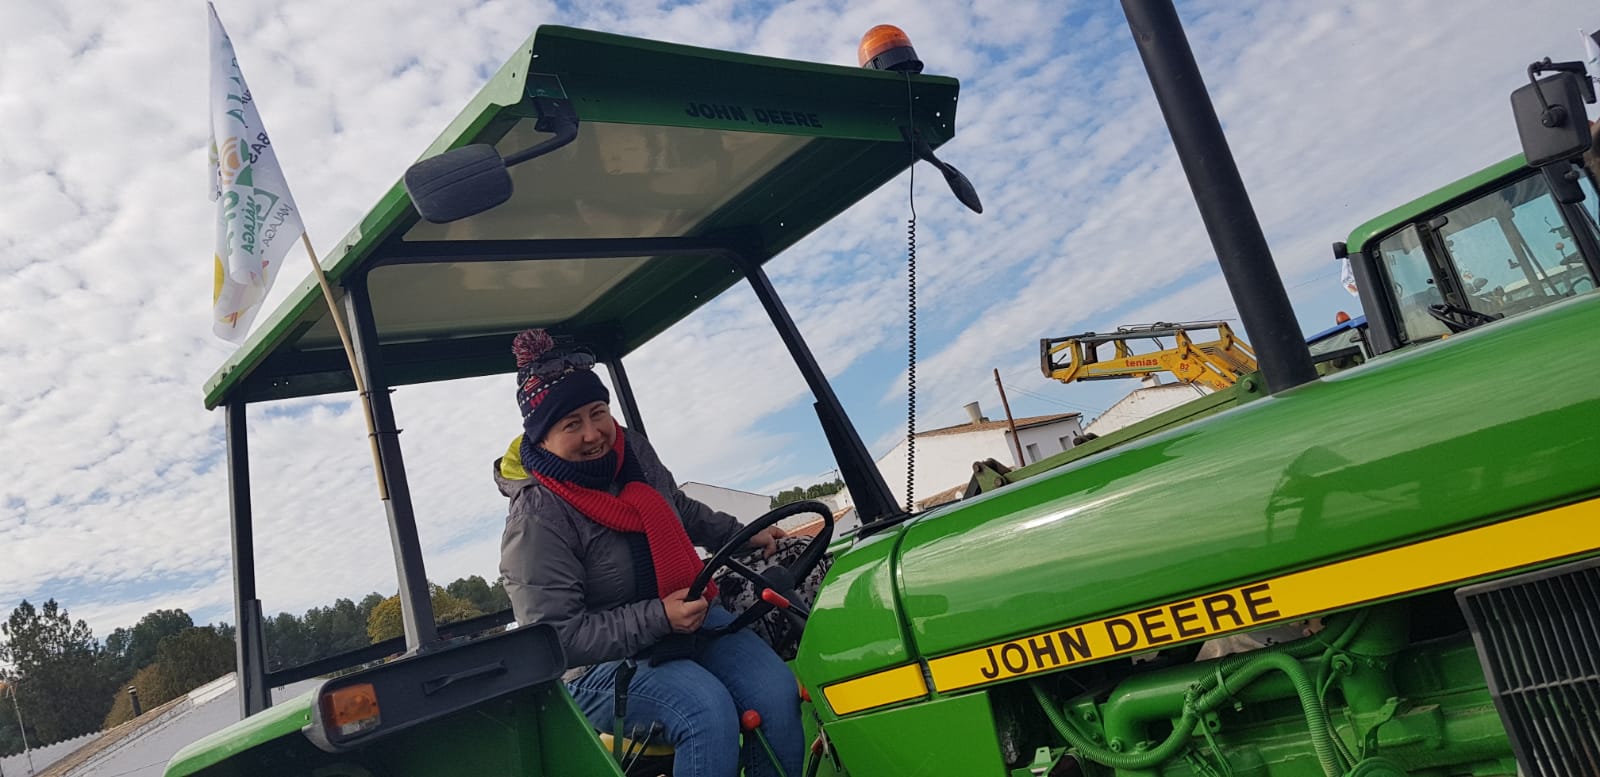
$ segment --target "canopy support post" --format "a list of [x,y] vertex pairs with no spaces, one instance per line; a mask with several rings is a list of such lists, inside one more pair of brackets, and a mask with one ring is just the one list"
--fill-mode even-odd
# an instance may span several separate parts
[[730,253],[732,260],[748,280],[816,399],[816,409],[844,479],[864,523],[901,513],[883,477],[845,413],[842,406],[761,266],[736,253]]
[[242,719],[270,707],[270,688],[267,683],[260,601],[257,597],[253,548],[253,520],[249,476],[246,402],[237,398],[226,405],[225,428],[228,466],[236,630],[236,667]]
[[357,368],[361,370],[367,390],[382,471],[388,486],[387,497],[384,501],[399,583],[399,593],[407,650],[414,653],[427,648],[438,640],[420,542],[388,386],[384,377],[367,276],[363,271],[347,284],[343,302],[344,312],[352,325],[352,344]]
[[621,405],[628,428],[649,437],[645,430],[635,396],[632,391],[630,382],[625,371],[620,357],[607,358],[605,363],[613,386],[616,390],[618,401]]

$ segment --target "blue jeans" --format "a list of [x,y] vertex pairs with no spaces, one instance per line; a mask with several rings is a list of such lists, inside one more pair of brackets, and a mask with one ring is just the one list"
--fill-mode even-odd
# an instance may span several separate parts
[[[768,644],[747,629],[712,640],[695,658],[669,661],[655,667],[641,660],[630,685],[625,732],[644,731],[656,722],[664,726],[660,738],[675,747],[674,774],[678,777],[737,777],[742,760],[746,777],[776,776],[769,757],[753,735],[740,753],[740,713],[752,708],[761,714],[762,729],[788,777],[801,777],[803,765],[804,739],[796,678]],[[614,728],[615,673],[620,661],[595,666],[568,686],[575,701],[596,729],[609,732]],[[727,610],[714,605],[708,613],[702,629],[729,623],[734,618]]]

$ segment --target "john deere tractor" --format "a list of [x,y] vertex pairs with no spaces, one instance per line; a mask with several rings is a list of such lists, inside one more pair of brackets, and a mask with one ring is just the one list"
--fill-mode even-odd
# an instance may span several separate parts
[[[435,626],[390,393],[408,385],[514,372],[510,336],[531,325],[589,344],[607,368],[626,424],[646,431],[625,365],[636,350],[721,293],[754,293],[811,391],[819,421],[865,524],[833,545],[833,564],[810,607],[793,600],[780,574],[755,581],[806,623],[794,661],[812,741],[808,775],[1371,777],[1600,774],[1600,358],[1593,193],[1573,163],[1589,144],[1578,74],[1541,68],[1515,105],[1526,156],[1508,167],[1510,190],[1462,183],[1428,200],[1449,212],[1395,220],[1349,242],[1372,320],[1404,347],[1328,377],[1318,378],[1170,1],[1124,0],[1123,6],[1261,368],[1231,389],[1251,396],[965,500],[912,516],[899,509],[763,267],[786,248],[920,160],[942,171],[957,195],[976,207],[976,188],[936,153],[954,136],[958,82],[918,72],[914,53],[887,49],[872,58],[883,70],[795,62],[554,27],[540,28],[325,262],[340,303],[331,313],[315,283],[305,283],[205,385],[205,405],[226,410],[243,721],[178,753],[167,775],[622,775],[624,765],[578,712],[559,679],[566,661],[548,624],[508,625],[509,613]],[[353,389],[369,397],[407,636],[303,667],[266,672],[254,572],[246,406]],[[308,694],[269,706],[271,688],[324,676]],[[1508,252],[1477,265],[1462,259],[1500,234]],[[333,316],[348,324],[355,359],[346,361]]]

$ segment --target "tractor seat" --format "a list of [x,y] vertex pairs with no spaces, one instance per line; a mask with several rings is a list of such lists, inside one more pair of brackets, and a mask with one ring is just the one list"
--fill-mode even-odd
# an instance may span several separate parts
[[[665,742],[655,743],[650,742],[651,736],[646,737],[646,744],[641,748],[639,743],[627,738],[622,739],[620,749],[614,734],[597,730],[599,741],[607,751],[618,755],[625,775],[665,775],[671,773],[675,752],[673,746]],[[747,710],[740,715],[739,725],[742,735],[748,739],[753,733],[777,769],[776,758],[761,731],[761,716],[754,710]],[[659,724],[654,724],[650,730],[655,732],[660,730]]]
[[665,777],[673,772],[675,751],[672,745],[663,741],[655,741],[655,737],[645,737],[646,744],[640,749],[638,742],[627,738],[622,739],[620,749],[616,745],[616,741],[612,733],[597,731],[598,737],[606,752],[618,758],[624,777]]
[[[653,741],[643,747],[643,751],[636,751],[639,743],[625,737],[622,741],[622,751],[626,753],[637,752],[642,757],[653,758],[671,757],[676,752],[670,743]],[[597,732],[600,742],[607,751],[613,751],[614,745],[614,737],[612,733],[606,732]]]

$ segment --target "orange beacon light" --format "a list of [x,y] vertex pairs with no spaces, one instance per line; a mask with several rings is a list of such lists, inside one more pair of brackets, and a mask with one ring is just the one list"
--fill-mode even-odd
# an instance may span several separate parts
[[862,68],[918,73],[923,71],[923,63],[918,57],[907,35],[898,27],[885,24],[872,27],[863,36],[858,48],[858,63]]

